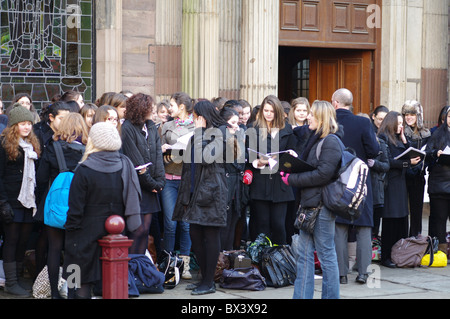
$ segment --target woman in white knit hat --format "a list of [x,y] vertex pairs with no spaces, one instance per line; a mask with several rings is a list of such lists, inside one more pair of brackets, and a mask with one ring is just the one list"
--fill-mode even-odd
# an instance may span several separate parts
[[18,283],[18,276],[21,272],[27,243],[33,228],[33,216],[36,211],[35,188],[36,183],[35,174],[35,162],[40,154],[40,146],[39,141],[32,129],[33,115],[28,109],[17,103],[10,109],[8,120],[8,126],[2,133],[0,144],[0,214],[5,234],[5,240],[3,250],[3,265],[6,279],[5,292],[16,295],[25,296],[30,294]]
[[[122,142],[116,127],[106,122],[100,122],[93,125],[89,132],[89,136],[84,155],[79,165],[75,171],[70,190],[69,199],[69,209],[65,226],[66,232],[64,271],[68,271],[68,266],[74,264],[80,266],[81,280],[81,288],[74,293],[69,289],[69,298],[91,298],[91,285],[101,279],[101,249],[97,241],[107,234],[104,224],[107,218],[112,215],[119,215],[124,217],[128,231],[135,231],[141,224],[139,203],[141,199],[141,192],[136,172],[133,165],[129,159],[119,152]],[[64,273],[65,278],[71,273]]]

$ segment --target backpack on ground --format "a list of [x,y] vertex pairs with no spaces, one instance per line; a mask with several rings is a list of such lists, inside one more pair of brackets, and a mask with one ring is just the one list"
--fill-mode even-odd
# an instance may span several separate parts
[[[322,197],[323,203],[327,208],[338,216],[351,221],[358,219],[361,214],[367,194],[367,182],[369,171],[367,164],[356,156],[355,152],[350,148],[346,148],[338,136],[332,134],[338,141],[342,150],[341,163],[336,177],[327,185],[322,188]],[[319,159],[321,148],[325,139],[319,142],[316,152],[317,159]]]
[[[426,236],[418,235],[417,237],[413,237],[403,238],[399,240],[392,246],[391,251],[391,259],[394,264],[398,267],[417,267],[421,265],[421,261],[425,254],[429,251],[433,252],[433,241],[430,236]],[[433,253],[431,253],[431,259],[429,265],[433,264]]]
[[67,214],[69,207],[68,203],[70,187],[74,174],[67,168],[62,148],[58,140],[53,143],[57,159],[60,173],[56,177],[51,186],[45,200],[44,211],[44,224],[53,227],[63,229],[67,218]]

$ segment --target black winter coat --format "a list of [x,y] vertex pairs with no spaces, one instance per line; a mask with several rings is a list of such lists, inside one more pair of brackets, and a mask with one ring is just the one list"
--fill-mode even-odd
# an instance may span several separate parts
[[[37,186],[36,197],[38,208],[34,220],[43,221],[43,212],[46,196],[53,180],[55,179],[60,172],[56,156],[54,145],[55,141],[51,140],[45,149],[40,160],[36,175],[36,180]],[[79,143],[68,143],[65,141],[59,141],[62,147],[63,153],[66,163],[67,168],[72,171],[76,168],[84,153],[85,146]]]
[[153,164],[147,167],[147,172],[141,175],[138,175],[142,191],[152,192],[152,190],[156,190],[160,191],[165,185],[165,174],[162,153],[160,138],[158,131],[153,121],[149,120],[146,122],[148,133],[147,140],[141,126],[133,125],[129,120],[125,120],[121,127],[122,143],[122,153],[129,158],[136,167],[150,162]]
[[426,147],[428,170],[429,170],[428,185],[428,192],[431,197],[441,196],[443,195],[447,197],[450,192],[450,166],[438,164],[437,161],[438,160],[437,153],[440,150],[444,150],[446,146],[450,146],[450,133],[444,134],[447,136],[440,138],[444,140],[440,140],[436,137],[440,136],[437,133],[443,128],[439,128],[432,136],[428,142]]
[[65,244],[64,270],[67,270],[67,266],[71,264],[75,264],[79,266],[81,271],[81,283],[87,283],[96,281],[101,279],[101,248],[98,243],[98,240],[104,237],[107,233],[104,225],[107,218],[112,215],[118,215],[124,217],[123,188],[122,176],[121,175],[122,170],[112,173],[105,173],[94,170],[82,164],[80,164],[76,170],[72,181],[69,196],[69,209],[67,219],[65,226],[66,231]]
[[[367,159],[374,159],[378,154],[380,149],[372,123],[369,119],[355,115],[350,111],[346,109],[337,109],[336,112],[338,123],[343,126],[344,131],[344,135],[342,139],[344,145],[351,148],[356,152],[356,156],[367,163]],[[338,217],[336,222],[344,224],[351,224],[357,226],[373,227],[373,199],[371,177],[369,173],[369,175],[367,186],[367,195],[361,215],[356,221],[352,222],[343,218]]]
[[[271,201],[275,203],[286,202],[295,200],[294,194],[292,188],[283,183],[278,168],[278,163],[272,170],[267,166],[262,169],[257,169],[252,166],[252,158],[255,159],[255,154],[250,153],[248,167],[253,173],[253,180],[250,186],[250,200],[254,200]],[[298,153],[297,144],[297,139],[293,132],[292,128],[290,124],[286,124],[284,128],[280,130],[274,139],[268,132],[266,136],[261,136],[262,133],[259,127],[251,128],[247,129],[247,138],[246,147],[265,154],[272,152],[288,150],[292,149]]]
[[337,171],[340,164],[342,150],[337,138],[326,136],[321,149],[319,160],[316,153],[318,145],[322,139],[316,137],[312,135],[311,138],[316,138],[317,140],[313,145],[306,157],[306,162],[316,168],[314,170],[300,173],[291,174],[288,179],[289,185],[299,188],[301,193],[300,200],[300,205],[305,208],[314,208],[319,206],[322,202],[322,187],[328,184],[332,179]]
[[[224,166],[223,139],[225,135],[219,134],[214,135],[210,134],[205,134],[205,129],[196,128],[184,155],[183,167],[180,186],[172,219],[175,221],[183,221],[189,223],[205,226],[213,226],[222,227],[226,226],[227,202],[227,196],[228,192]],[[221,127],[220,130],[225,133],[225,127]]]
[[15,161],[9,160],[6,152],[2,145],[2,139],[0,139],[0,190],[2,190],[2,194],[0,194],[0,199],[5,199],[8,201],[12,208],[22,208],[24,207],[17,199],[19,195],[22,184],[23,177],[24,161],[24,153],[23,149],[19,145],[19,153],[18,157]]
[[150,162],[153,164],[147,167],[147,171],[143,174],[138,174],[138,176],[142,192],[141,209],[141,214],[153,213],[161,211],[159,199],[157,195],[153,190],[160,192],[165,185],[165,173],[160,138],[157,128],[153,121],[149,120],[146,121],[147,130],[148,134],[146,139],[145,133],[140,126],[134,125],[128,120],[125,120],[121,127],[122,139],[122,150],[123,154],[129,157],[134,166],[142,165]]
[[385,187],[387,186],[386,179],[387,172],[388,172],[390,167],[389,160],[389,149],[383,139],[377,138],[380,145],[380,151],[378,155],[374,160],[374,165],[370,168],[370,172],[372,185],[373,205],[379,207],[384,205],[384,200]]
[[395,160],[394,158],[404,152],[409,146],[409,144],[404,144],[400,141],[395,145],[389,141],[385,135],[378,136],[385,141],[389,149],[389,158],[390,168],[386,177],[387,186],[385,190],[385,201],[383,213],[383,218],[402,218],[408,216],[409,212],[408,203],[408,197],[406,185],[406,171],[409,166],[409,162],[401,160]]

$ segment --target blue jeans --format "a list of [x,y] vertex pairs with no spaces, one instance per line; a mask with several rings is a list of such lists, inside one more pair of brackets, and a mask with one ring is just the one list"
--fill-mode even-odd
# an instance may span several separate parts
[[314,276],[315,272],[314,257],[315,249],[321,265],[323,275],[322,286],[322,299],[339,299],[340,288],[339,277],[339,271],[334,239],[335,233],[335,215],[330,212],[327,208],[323,207],[316,222],[314,234],[312,235],[302,231],[299,232],[299,240],[300,244],[297,253],[297,276],[294,285],[294,299],[312,299],[314,294]]
[[175,248],[175,244],[176,236],[177,225],[179,225],[180,235],[180,254],[189,256],[191,248],[191,241],[189,231],[189,224],[184,222],[172,221],[173,212],[174,210],[178,194],[180,184],[180,180],[166,180],[166,184],[161,193],[161,198],[164,217],[164,249],[169,252],[173,252]]

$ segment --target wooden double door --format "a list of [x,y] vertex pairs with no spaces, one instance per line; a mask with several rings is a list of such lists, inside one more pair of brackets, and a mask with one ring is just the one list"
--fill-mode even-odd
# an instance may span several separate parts
[[309,95],[310,101],[319,100],[331,101],[332,94],[339,88],[348,88],[353,94],[353,112],[356,114],[361,113],[365,113],[369,114],[373,108],[373,89],[372,85],[373,81],[373,68],[372,51],[360,50],[343,50],[321,49],[310,50],[310,70]]
[[369,114],[374,109],[374,90],[373,86],[374,80],[373,57],[373,51],[369,50],[354,50],[322,48],[290,48],[286,47],[280,49],[279,97],[283,100],[289,101],[301,94],[296,94],[296,79],[288,76],[294,71],[299,61],[307,60],[309,63],[309,73],[307,86],[308,98],[311,103],[315,100],[322,100],[331,101],[332,94],[339,88],[347,88],[354,94],[353,110],[354,114],[365,113]]

